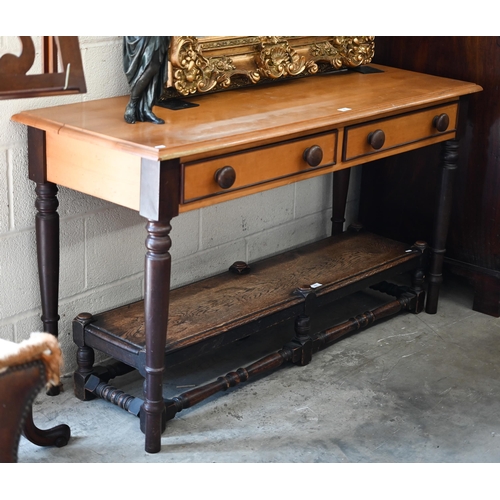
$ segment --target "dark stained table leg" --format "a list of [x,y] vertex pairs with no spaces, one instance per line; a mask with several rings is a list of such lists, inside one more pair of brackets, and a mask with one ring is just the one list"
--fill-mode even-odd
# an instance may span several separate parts
[[58,189],[56,185],[47,181],[46,170],[46,144],[44,131],[29,127],[28,134],[29,178],[36,183],[36,206],[37,210],[36,223],[37,251],[42,309],[42,318],[44,331],[58,336],[58,313],[59,275],[59,222],[57,193]]
[[167,333],[170,291],[171,261],[170,251],[171,245],[170,233],[171,229],[170,220],[179,214],[180,168],[178,160],[159,162],[143,159],[141,169],[141,189],[140,214],[148,219],[147,230],[145,268],[145,295],[144,299],[146,348],[144,394],[145,398],[140,412],[141,428],[145,434],[145,451],[149,453],[158,453],[161,449],[161,436],[165,428],[166,416],[163,391],[164,358]]
[[59,246],[59,216],[57,212],[58,204],[57,196],[58,188],[54,183],[37,183],[36,190],[37,195],[36,206],[38,212],[36,218],[36,227],[37,249],[40,289],[41,295],[43,328],[45,332],[58,336],[58,323],[59,267],[60,263]]
[[147,250],[145,268],[145,297],[144,301],[145,313],[146,347],[145,385],[144,389],[145,400],[141,410],[141,425],[146,436],[145,450],[150,453],[158,453],[161,449],[161,435],[164,430],[164,415],[165,409],[163,393],[164,356],[167,332],[169,299],[169,289],[171,269],[171,259],[169,251],[171,246],[171,241],[169,235],[171,228],[169,222],[154,222],[150,221],[147,226],[148,234],[146,242]]
[[458,141],[451,140],[443,143],[442,158],[442,165],[441,178],[438,190],[438,201],[433,238],[431,245],[431,258],[428,276],[428,290],[426,306],[426,312],[434,315],[437,311],[439,291],[442,281],[442,272],[446,242],[449,226],[452,204],[453,185],[458,163]]
[[342,234],[343,228],[345,221],[345,214],[348,192],[351,169],[349,168],[334,172],[333,177],[333,202],[332,225],[332,235]]

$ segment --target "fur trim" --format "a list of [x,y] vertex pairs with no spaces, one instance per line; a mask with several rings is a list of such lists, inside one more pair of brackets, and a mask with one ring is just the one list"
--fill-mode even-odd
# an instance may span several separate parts
[[22,364],[41,359],[45,365],[47,378],[46,382],[47,386],[57,386],[60,382],[60,375],[62,367],[62,353],[57,338],[47,333],[35,332],[30,334],[30,338],[19,343],[15,343],[0,339],[0,373],[12,366]]

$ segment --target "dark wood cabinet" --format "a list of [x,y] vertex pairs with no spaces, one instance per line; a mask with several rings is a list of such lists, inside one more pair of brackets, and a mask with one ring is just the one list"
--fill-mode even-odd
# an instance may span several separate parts
[[[461,109],[461,122],[463,126],[460,137],[459,169],[457,173],[445,262],[445,270],[466,277],[474,287],[475,295],[473,309],[496,317],[500,315],[500,37],[377,37],[374,62],[420,72],[476,82],[483,87],[483,92],[471,95],[467,109]],[[410,234],[416,233],[431,239],[428,229],[433,216],[434,199],[438,188],[439,175],[435,167],[440,151],[439,145],[425,148],[373,162],[364,169],[360,211],[361,222],[369,229],[403,241],[411,240]]]

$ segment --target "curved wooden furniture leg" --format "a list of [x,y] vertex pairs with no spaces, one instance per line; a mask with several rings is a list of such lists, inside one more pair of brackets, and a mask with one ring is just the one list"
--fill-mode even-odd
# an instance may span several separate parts
[[30,363],[13,366],[0,374],[0,462],[16,463],[21,432],[36,445],[45,446],[56,446],[60,447],[66,445],[70,436],[69,426],[61,425],[45,431],[39,429],[33,424],[32,409],[32,404],[38,394],[44,387],[46,378],[46,371],[42,361],[38,360]]
[[36,396],[43,387],[45,369],[41,361],[37,361],[27,364],[14,366],[0,374],[0,462],[7,463],[17,462],[18,445],[26,416]]
[[27,413],[23,429],[23,435],[30,441],[36,445],[41,446],[55,446],[59,448],[67,445],[71,436],[71,432],[69,426],[65,424],[62,424],[46,430],[39,429],[34,423],[32,408],[30,407]]

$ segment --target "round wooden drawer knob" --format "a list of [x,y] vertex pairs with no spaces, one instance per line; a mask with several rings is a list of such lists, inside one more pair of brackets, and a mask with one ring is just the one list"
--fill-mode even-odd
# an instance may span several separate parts
[[246,262],[242,261],[239,261],[235,262],[230,266],[229,271],[237,275],[242,275],[247,274],[249,273],[251,269],[249,265]]
[[218,185],[223,189],[228,189],[232,187],[235,182],[236,178],[236,172],[232,166],[226,166],[217,170],[214,177]]
[[321,147],[317,145],[313,145],[305,150],[302,156],[309,166],[314,167],[320,165],[323,159],[323,152]]
[[449,117],[446,113],[444,113],[434,117],[433,121],[433,125],[436,129],[436,130],[440,132],[444,132],[448,129],[449,125],[450,122]]
[[385,134],[383,130],[378,129],[368,135],[368,142],[373,149],[377,150],[381,149],[384,145],[385,141]]

